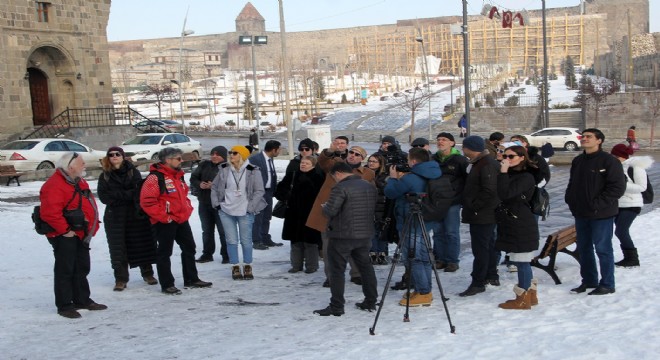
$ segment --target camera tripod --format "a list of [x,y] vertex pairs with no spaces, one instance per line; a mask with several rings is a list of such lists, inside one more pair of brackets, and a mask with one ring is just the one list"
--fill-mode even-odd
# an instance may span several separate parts
[[[371,335],[375,335],[375,328],[378,321],[391,280],[400,257],[405,240],[407,243],[408,255],[406,260],[408,268],[411,269],[412,261],[415,257],[416,249],[416,239],[419,231],[421,233],[424,245],[426,247],[431,264],[435,264],[430,238],[423,220],[421,208],[421,199],[428,195],[424,193],[406,195],[410,208],[409,213],[406,218],[402,234],[393,256],[393,260],[383,292],[381,297],[373,324],[369,331]],[[438,273],[434,266],[432,266],[433,271],[447,317],[451,333],[455,333],[455,326],[452,324],[447,305],[448,298],[445,297]],[[406,298],[406,307],[403,322],[410,322],[409,314],[410,294],[412,279],[412,269],[407,283]]]

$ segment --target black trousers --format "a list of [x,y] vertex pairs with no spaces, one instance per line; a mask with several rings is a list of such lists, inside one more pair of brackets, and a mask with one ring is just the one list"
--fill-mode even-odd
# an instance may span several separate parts
[[327,251],[329,270],[329,279],[331,294],[330,307],[343,310],[345,302],[344,296],[345,286],[345,275],[346,265],[349,259],[352,258],[361,275],[362,281],[362,290],[365,297],[365,302],[369,304],[375,304],[377,300],[377,282],[369,254],[371,246],[371,238],[356,240],[338,239],[330,238],[328,242]]
[[173,221],[170,223],[157,223],[152,225],[153,232],[158,245],[157,252],[157,270],[162,290],[174,286],[175,280],[171,270],[171,263],[170,258],[172,254],[174,241],[178,244],[181,250],[182,271],[184,280],[184,285],[199,280],[195,260],[195,244],[193,235],[188,221],[180,224]]
[[472,285],[479,286],[484,286],[487,280],[494,280],[499,278],[497,271],[499,252],[494,249],[495,240],[494,231],[496,224],[470,224],[471,246],[474,257],[472,273]]
[[70,310],[74,308],[74,304],[85,306],[91,302],[90,295],[90,289],[87,277],[91,269],[89,250],[88,245],[83,243],[77,236],[71,237],[58,236],[53,238],[48,239],[53,248],[55,260],[54,269],[54,285],[55,301],[58,311]]
[[270,233],[270,223],[272,215],[274,188],[269,188],[265,189],[264,200],[267,202],[267,206],[259,214],[255,215],[255,219],[254,219],[252,236],[253,244],[263,244],[271,242],[272,240]]
[[213,208],[211,203],[199,202],[198,207],[198,212],[201,223],[202,229],[203,250],[202,254],[208,256],[213,256],[216,248],[215,239],[215,228],[218,231],[220,239],[221,248],[220,252],[222,259],[228,259],[228,257],[225,233],[217,210]]

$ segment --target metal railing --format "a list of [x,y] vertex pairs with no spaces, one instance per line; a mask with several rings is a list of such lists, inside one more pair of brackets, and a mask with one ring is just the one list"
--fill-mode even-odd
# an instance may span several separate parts
[[[113,107],[101,107],[97,108],[84,108],[70,109],[68,108],[56,116],[47,124],[40,127],[23,138],[53,138],[62,136],[72,128],[106,127],[109,126],[133,126],[140,131],[152,131],[155,127],[164,132],[170,132],[166,128],[144,116],[135,110],[128,107],[115,108]],[[145,122],[139,126],[135,125],[142,122]]]

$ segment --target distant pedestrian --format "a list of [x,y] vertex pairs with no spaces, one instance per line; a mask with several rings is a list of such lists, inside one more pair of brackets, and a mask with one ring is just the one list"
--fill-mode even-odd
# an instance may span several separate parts
[[465,114],[463,114],[460,119],[458,123],[458,126],[460,130],[460,137],[462,138],[466,136],[467,134],[467,119]]
[[[252,149],[258,150],[259,148],[259,137],[255,128],[252,128],[250,131],[249,140],[248,145],[250,145]],[[252,152],[252,151],[253,150],[249,151]]]
[[633,125],[632,127],[631,125],[627,132],[626,140],[629,144],[629,146],[633,151],[637,151],[639,149],[639,145],[636,140],[636,127]]

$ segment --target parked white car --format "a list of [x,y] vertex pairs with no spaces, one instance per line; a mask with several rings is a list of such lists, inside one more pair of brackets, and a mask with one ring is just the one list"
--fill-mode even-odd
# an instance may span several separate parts
[[77,152],[84,160],[88,166],[99,166],[99,162],[105,155],[104,151],[95,150],[81,143],[69,139],[51,138],[44,139],[35,139],[19,140],[8,143],[0,148],[0,165],[13,165],[17,171],[30,171],[44,169],[54,169],[56,161],[61,157],[64,152]]
[[160,150],[167,147],[174,147],[182,150],[183,153],[195,153],[201,159],[202,148],[201,143],[182,134],[176,133],[165,134],[161,133],[148,133],[138,135],[126,141],[121,145],[127,157],[131,157],[133,161],[146,160],[157,160]]
[[529,142],[529,145],[533,146],[540,147],[546,143],[551,143],[554,148],[562,148],[568,151],[575,151],[579,150],[580,144],[580,140],[582,136],[578,128],[561,128],[557,127],[555,128],[545,128],[526,136]]

